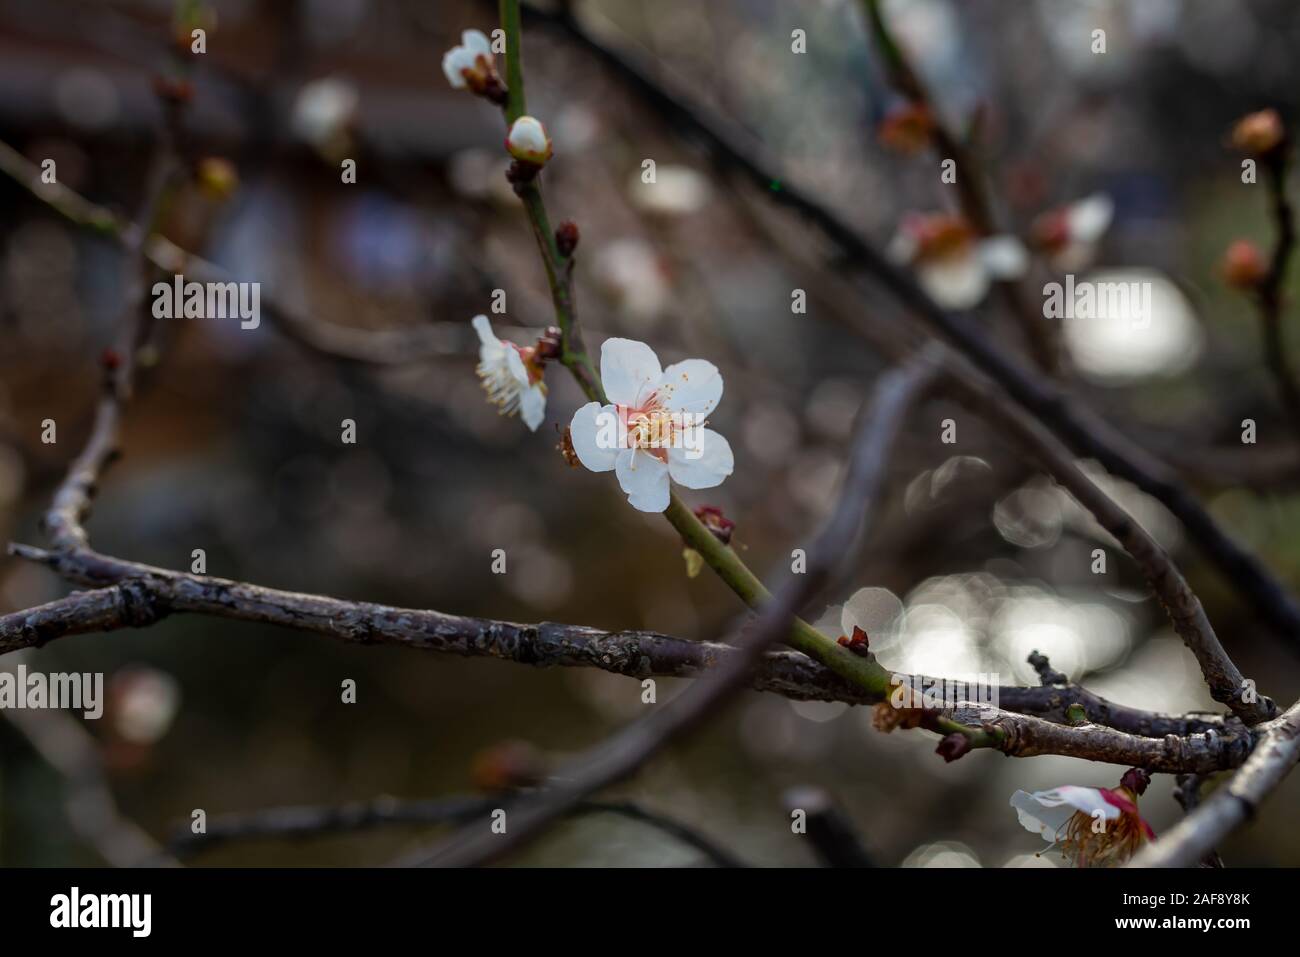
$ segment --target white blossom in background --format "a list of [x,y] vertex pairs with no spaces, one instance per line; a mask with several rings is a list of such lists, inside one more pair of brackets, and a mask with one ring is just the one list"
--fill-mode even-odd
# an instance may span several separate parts
[[498,407],[502,415],[512,415],[517,412],[529,430],[536,431],[545,416],[546,392],[541,365],[536,360],[534,347],[525,348],[496,337],[486,316],[478,314],[471,322],[481,341],[477,371],[490,402]]
[[1107,194],[1097,193],[1042,215],[1035,223],[1033,229],[1034,244],[1047,255],[1049,264],[1056,272],[1072,272],[1084,269],[1094,261],[1101,240],[1113,221],[1114,203]]
[[153,744],[164,736],[172,724],[180,706],[180,686],[174,677],[151,667],[134,666],[123,669],[113,676],[109,691],[111,717],[114,729],[121,738],[133,744]]
[[544,165],[550,158],[553,152],[551,140],[542,123],[533,117],[525,115],[516,119],[509,129],[506,141],[507,150],[515,159],[538,166]]
[[716,366],[702,359],[689,359],[662,369],[657,355],[647,344],[615,337],[602,344],[601,375],[610,404],[589,403],[575,412],[569,429],[575,455],[587,469],[597,472],[613,471],[633,507],[644,512],[663,512],[670,503],[670,480],[690,489],[718,487],[734,470],[734,457],[726,438],[703,425],[708,415],[717,407],[723,392],[723,381]]
[[911,214],[905,217],[889,247],[888,254],[895,262],[912,267],[921,286],[938,305],[950,309],[969,309],[982,302],[994,280],[1014,279],[1023,276],[1028,266],[1028,253],[1018,239],[1010,236],[979,237],[963,217],[939,213],[935,214]]
[[593,264],[593,276],[604,293],[612,299],[627,327],[642,330],[652,327],[667,311],[671,303],[672,290],[667,266],[651,244],[639,238],[623,237],[604,244],[597,250]]
[[298,92],[292,112],[291,124],[296,135],[320,150],[326,150],[344,136],[356,118],[360,96],[352,83],[335,77],[326,77],[306,83]]
[[667,217],[687,215],[698,211],[708,202],[711,190],[707,179],[697,171],[689,167],[677,165],[659,165],[656,171],[655,183],[644,183],[640,171],[634,172],[629,181],[629,194],[633,203],[644,212]]

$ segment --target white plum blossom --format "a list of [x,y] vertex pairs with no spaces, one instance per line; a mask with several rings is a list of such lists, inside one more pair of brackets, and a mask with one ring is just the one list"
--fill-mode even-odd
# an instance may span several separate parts
[[529,430],[536,431],[545,416],[546,387],[542,379],[542,368],[534,347],[521,347],[511,342],[498,339],[494,334],[486,315],[477,315],[471,322],[481,341],[477,371],[490,402],[498,406],[502,415],[512,415],[517,412]]
[[291,116],[291,125],[298,136],[320,150],[326,150],[343,136],[355,119],[359,102],[358,92],[350,82],[335,77],[325,77],[307,83],[297,93]]
[[509,129],[506,141],[507,150],[515,159],[538,166],[544,165],[552,156],[552,142],[541,122],[533,117],[525,115],[516,119]]
[[1047,255],[1050,266],[1058,272],[1074,272],[1086,268],[1095,258],[1098,245],[1113,220],[1115,203],[1104,193],[1097,193],[1060,208],[1045,213],[1036,220],[1033,227],[1034,243]]
[[632,507],[644,512],[663,512],[670,503],[670,480],[692,490],[718,487],[734,470],[734,456],[726,439],[703,424],[722,398],[723,382],[717,367],[702,359],[687,359],[662,370],[656,353],[643,342],[613,337],[603,343],[600,369],[609,404],[589,403],[575,412],[569,429],[576,458],[588,469],[599,473],[613,470]]
[[494,57],[488,37],[477,29],[463,31],[461,44],[447,51],[442,60],[442,68],[451,86],[458,90],[467,89],[476,94],[484,94],[494,84],[499,86],[499,77],[496,70]]
[[914,267],[919,284],[938,305],[951,309],[968,309],[982,301],[994,280],[1014,279],[1023,276],[1028,266],[1028,253],[1018,239],[1010,236],[980,237],[963,217],[941,214],[912,214],[906,217],[890,245],[889,254],[894,261]]
[[1150,781],[1149,773],[1135,767],[1124,774],[1118,788],[1103,788],[1069,785],[1031,793],[1018,789],[1009,802],[1016,809],[1020,825],[1045,839],[1050,846],[1078,866],[1102,866],[1123,863],[1143,844],[1155,839],[1155,833],[1138,812],[1138,798]]

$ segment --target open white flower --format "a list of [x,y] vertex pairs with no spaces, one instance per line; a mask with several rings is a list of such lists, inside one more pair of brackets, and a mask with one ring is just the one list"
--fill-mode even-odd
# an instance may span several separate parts
[[1051,849],[1059,852],[1078,866],[1104,866],[1123,863],[1143,844],[1154,839],[1156,834],[1138,812],[1138,798],[1149,784],[1150,776],[1145,770],[1134,768],[1124,774],[1118,788],[1103,788],[1069,785],[1032,793],[1017,790],[1010,801],[1022,826],[1049,842]]
[[1045,213],[1036,220],[1033,227],[1034,242],[1048,256],[1051,267],[1059,272],[1072,272],[1084,269],[1093,261],[1102,237],[1111,224],[1114,214],[1114,203],[1107,194],[1097,193],[1060,208]]
[[992,281],[1017,278],[1025,273],[1028,266],[1028,255],[1022,244],[1012,236],[979,237],[963,217],[941,214],[912,214],[906,217],[889,247],[889,255],[897,262],[914,267],[919,284],[938,305],[951,309],[968,309],[978,304],[986,295]]
[[480,360],[477,371],[490,402],[498,406],[502,415],[511,415],[517,412],[529,430],[536,431],[544,418],[547,388],[542,380],[542,368],[533,347],[524,348],[495,337],[486,315],[478,315],[471,322],[480,339]]
[[500,83],[490,42],[485,34],[478,30],[471,29],[463,32],[461,45],[455,46],[444,55],[442,62],[444,73],[453,88],[459,90],[467,89],[479,95],[489,92],[491,87]]
[[515,159],[541,166],[549,160],[552,154],[552,142],[542,123],[533,117],[525,115],[516,119],[509,129],[506,144],[508,151]]
[[712,488],[722,483],[734,470],[734,457],[727,439],[704,426],[708,415],[717,407],[723,392],[723,381],[716,366],[702,359],[689,359],[662,369],[654,351],[643,342],[615,337],[602,344],[601,375],[610,404],[589,403],[575,412],[569,431],[574,451],[584,467],[597,472],[614,471],[632,507],[645,512],[663,512],[670,502],[670,480],[690,489]]

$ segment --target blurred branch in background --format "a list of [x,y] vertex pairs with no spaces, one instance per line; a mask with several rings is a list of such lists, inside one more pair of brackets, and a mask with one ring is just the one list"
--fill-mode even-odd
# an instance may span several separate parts
[[[275,839],[305,839],[382,827],[464,823],[487,818],[502,802],[502,797],[464,796],[421,801],[384,797],[344,805],[283,807],[225,814],[208,819],[202,832],[196,833],[189,827],[178,828],[168,845],[173,854],[186,860],[218,845],[239,841]],[[572,817],[606,813],[642,823],[700,852],[713,865],[728,868],[747,866],[738,858],[703,834],[670,816],[658,814],[630,801],[584,801],[570,811]]]

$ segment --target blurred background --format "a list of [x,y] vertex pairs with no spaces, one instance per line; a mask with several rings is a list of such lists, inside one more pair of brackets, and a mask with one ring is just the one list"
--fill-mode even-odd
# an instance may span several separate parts
[[[163,321],[125,425],[125,458],[108,473],[88,528],[105,553],[184,570],[202,547],[209,573],[282,588],[524,622],[551,620],[717,640],[740,608],[710,572],[688,579],[679,544],[664,520],[632,511],[611,478],[568,468],[556,446],[581,394],[553,367],[546,422],[534,435],[484,402],[469,319],[507,290],[496,332],[524,343],[553,320],[528,222],[507,184],[498,111],[448,86],[439,61],[466,28],[496,26],[495,3],[412,0],[216,0],[183,123],[185,160],[224,157],[239,175],[231,195],[191,184],[170,204],[163,232],[272,296],[322,324],[430,335],[444,355],[388,368],[331,360],[286,338],[272,322]],[[1083,271],[1151,281],[1156,293],[1149,329],[1081,321],[1066,327],[1077,392],[1125,432],[1181,470],[1217,518],[1292,585],[1300,587],[1300,454],[1263,364],[1253,305],[1223,284],[1216,264],[1232,239],[1272,243],[1265,186],[1243,187],[1227,137],[1236,117],[1268,105],[1296,115],[1300,8],[1288,1],[912,0],[885,8],[951,126],[975,128],[1004,224],[1027,236],[1041,213],[1094,193],[1113,198],[1116,218]],[[539,25],[524,36],[530,112],[547,122],[557,153],[543,175],[551,216],[580,224],[576,293],[589,347],[615,334],[649,341],[665,362],[704,356],[721,368],[727,391],[710,424],[731,439],[738,466],[724,486],[686,498],[725,509],[746,562],[775,576],[831,507],[855,414],[886,360],[853,326],[899,328],[891,301],[855,287],[827,242],[697,150],[561,29]],[[88,722],[122,813],[160,840],[191,817],[283,805],[469,793],[476,755],[521,738],[556,760],[643,713],[640,682],[592,670],[546,670],[368,646],[229,621],[176,616],[148,630],[67,638],[20,659],[34,670],[104,672],[115,698],[103,722]],[[912,413],[892,464],[889,493],[864,551],[811,617],[837,636],[840,605],[862,588],[881,625],[871,644],[887,667],[944,675],[996,671],[1006,683],[1036,683],[1030,650],[1102,695],[1149,710],[1214,710],[1196,668],[1130,563],[1113,549],[1105,575],[1089,567],[1105,533],[998,435],[939,396]],[[838,800],[881,865],[1046,866],[1007,802],[1013,791],[1070,783],[1115,786],[1123,769],[1062,758],[1013,759],[978,752],[945,766],[926,733],[875,733],[868,710],[745,693],[704,731],[656,760],[617,793],[689,823],[755,865],[814,864],[781,800],[788,787],[816,784]],[[853,1],[592,1],[573,4],[578,19],[779,159],[781,172],[884,247],[906,213],[953,208],[932,156],[892,151],[877,133],[895,103]],[[100,371],[125,294],[122,249],[63,220],[8,178],[0,178],[0,538],[42,544],[38,518],[89,431]],[[171,2],[0,2],[0,137],[91,200],[134,216],[161,116],[151,81],[168,64]],[[1123,482],[1103,481],[1181,564],[1241,670],[1281,703],[1300,696],[1300,646],[1268,630],[1189,546],[1163,507]],[[12,725],[0,720],[0,864],[98,863],[68,823],[62,780]],[[595,815],[563,824],[511,862],[534,865],[698,864],[698,853],[636,822]],[[429,829],[393,828],[310,840],[234,842],[193,858],[195,864],[379,865],[431,838]],[[1228,865],[1300,865],[1296,775],[1221,852]],[[47,569],[0,558],[0,613],[54,599],[68,588]],[[1141,802],[1158,834],[1181,815],[1162,774]],[[958,444],[940,443],[941,420],[958,419]],[[357,160],[357,183],[340,184],[340,159]],[[1241,419],[1257,420],[1258,444],[1240,443]],[[342,419],[356,420],[358,443],[339,443]],[[492,549],[509,555],[509,574],[491,574]],[[791,315],[794,288],[807,291],[807,314]],[[1095,28],[1107,30],[1107,54],[1089,50]],[[346,678],[358,682],[357,704],[339,701]],[[41,443],[42,420],[57,421],[57,443]],[[655,187],[640,182],[643,159],[656,162]],[[791,52],[794,29],[806,30],[807,52]],[[1020,343],[991,317],[989,334]]]

